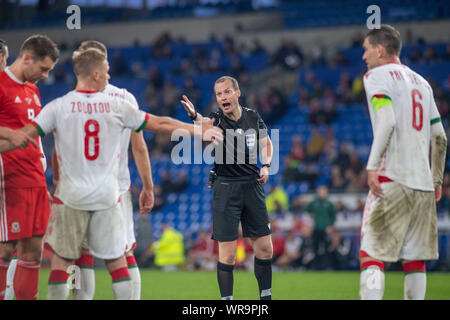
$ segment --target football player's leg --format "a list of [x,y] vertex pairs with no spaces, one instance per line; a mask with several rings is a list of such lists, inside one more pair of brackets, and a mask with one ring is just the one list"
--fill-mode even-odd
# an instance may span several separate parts
[[426,269],[424,261],[414,260],[416,261],[402,261],[402,263],[405,275],[404,278],[404,300],[425,300],[426,284]]
[[69,275],[67,272],[69,266],[73,265],[74,260],[65,259],[61,257],[56,253],[52,256],[51,265],[51,271],[48,282],[47,300],[66,300],[68,296],[69,292],[69,288],[67,282]]
[[17,266],[17,252],[16,252],[9,265],[7,273],[6,283],[6,287],[4,300],[13,300],[15,294],[14,293],[14,284],[13,284],[15,273]]
[[129,272],[132,281],[133,287],[133,291],[132,300],[140,300],[141,298],[141,280],[140,271],[137,264],[134,254],[134,250],[131,250],[126,253],[126,259]]
[[105,264],[110,274],[112,279],[112,283],[113,293],[116,300],[131,300],[132,296],[132,283],[131,278],[129,273],[125,256],[122,256],[117,259],[109,260],[105,260]]
[[81,279],[80,282],[80,288],[73,288],[72,290],[73,296],[75,300],[93,300],[94,295],[95,291],[95,282],[94,261],[94,257],[90,253],[88,249],[83,249],[82,253],[80,258],[76,260],[75,264],[80,267],[80,275]]
[[18,300],[37,300],[40,264],[43,244],[43,236],[34,236],[30,238],[23,238],[18,240],[18,247],[17,245],[18,257],[17,266],[13,282],[16,298]]
[[14,253],[16,246],[16,241],[11,241],[9,242],[0,242],[0,300],[4,299],[5,292],[7,284],[7,274],[9,265]]
[[360,251],[360,267],[361,271],[360,276],[360,285],[359,298],[362,300],[381,300],[383,297],[385,284],[384,265],[382,261],[373,258],[363,251]]

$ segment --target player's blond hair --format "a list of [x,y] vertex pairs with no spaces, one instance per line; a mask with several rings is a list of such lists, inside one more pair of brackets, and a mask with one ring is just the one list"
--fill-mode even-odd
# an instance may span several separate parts
[[95,69],[100,67],[102,63],[106,60],[106,55],[99,50],[94,48],[92,48],[82,51],[76,51],[73,53],[72,60],[73,64],[74,72],[77,77],[89,77]]
[[102,43],[98,41],[94,40],[85,40],[87,41],[83,41],[78,48],[78,51],[84,51],[88,49],[94,48],[99,50],[107,56],[107,50],[106,46]]

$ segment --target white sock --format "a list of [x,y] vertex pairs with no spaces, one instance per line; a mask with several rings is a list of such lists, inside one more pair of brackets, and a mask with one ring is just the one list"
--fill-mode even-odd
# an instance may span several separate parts
[[359,298],[362,300],[380,300],[383,298],[385,283],[385,277],[384,272],[379,266],[371,265],[361,270],[360,281],[360,285]]
[[132,300],[140,300],[141,298],[141,278],[139,269],[136,265],[136,267],[129,268],[129,271],[132,283],[133,289]]
[[64,284],[56,284],[48,285],[47,298],[47,300],[67,300],[69,293],[69,291],[67,283],[62,283]]
[[6,287],[5,293],[4,300],[13,300],[14,296],[14,289],[13,282],[16,268],[17,264],[17,259],[12,259],[10,262],[7,272]]
[[123,281],[117,282],[113,282],[112,286],[114,297],[117,300],[130,300],[132,299],[132,295],[133,287],[131,280],[125,280]]
[[127,267],[123,267],[110,272],[112,279],[112,287],[114,296],[116,300],[131,300],[132,298],[133,286],[128,268]]
[[75,300],[93,300],[94,295],[95,291],[95,274],[94,269],[90,268],[85,268],[81,267],[80,269],[81,281],[80,289],[73,289],[72,291],[74,299]]
[[405,274],[404,281],[404,300],[425,300],[426,284],[426,272],[413,272]]

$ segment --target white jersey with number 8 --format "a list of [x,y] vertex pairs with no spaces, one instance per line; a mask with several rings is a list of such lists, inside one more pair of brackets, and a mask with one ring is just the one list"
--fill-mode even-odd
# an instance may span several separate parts
[[101,92],[72,91],[62,97],[54,100],[45,106],[35,121],[38,130],[41,136],[53,132],[55,137],[55,147],[58,158],[60,182],[54,195],[68,206],[80,210],[103,210],[113,207],[119,199],[119,176],[120,142],[123,131],[127,128],[139,131],[144,127],[147,120],[146,113],[138,110],[127,101]]
[[364,78],[364,85],[366,92],[373,131],[375,133],[377,126],[375,112],[378,107],[382,107],[382,103],[377,106],[372,103],[374,97],[378,97],[379,101],[385,99],[392,104],[395,115],[396,125],[378,172],[380,176],[385,176],[412,189],[427,191],[434,191],[433,182],[429,159],[430,151],[431,125],[435,122],[440,120],[440,116],[434,101],[432,89],[425,79],[405,65],[392,63],[377,67],[367,72]]

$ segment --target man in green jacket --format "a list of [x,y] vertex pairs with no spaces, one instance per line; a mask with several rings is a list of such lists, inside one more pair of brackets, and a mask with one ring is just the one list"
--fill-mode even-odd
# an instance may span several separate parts
[[[336,217],[336,210],[334,204],[328,200],[328,187],[323,185],[317,188],[317,198],[315,199],[306,206],[306,211],[312,215],[314,219],[313,245],[316,257],[313,265],[317,268],[322,269],[323,267],[330,268],[328,256],[329,237],[334,231],[334,224]],[[322,265],[323,258],[325,258],[325,266]]]

